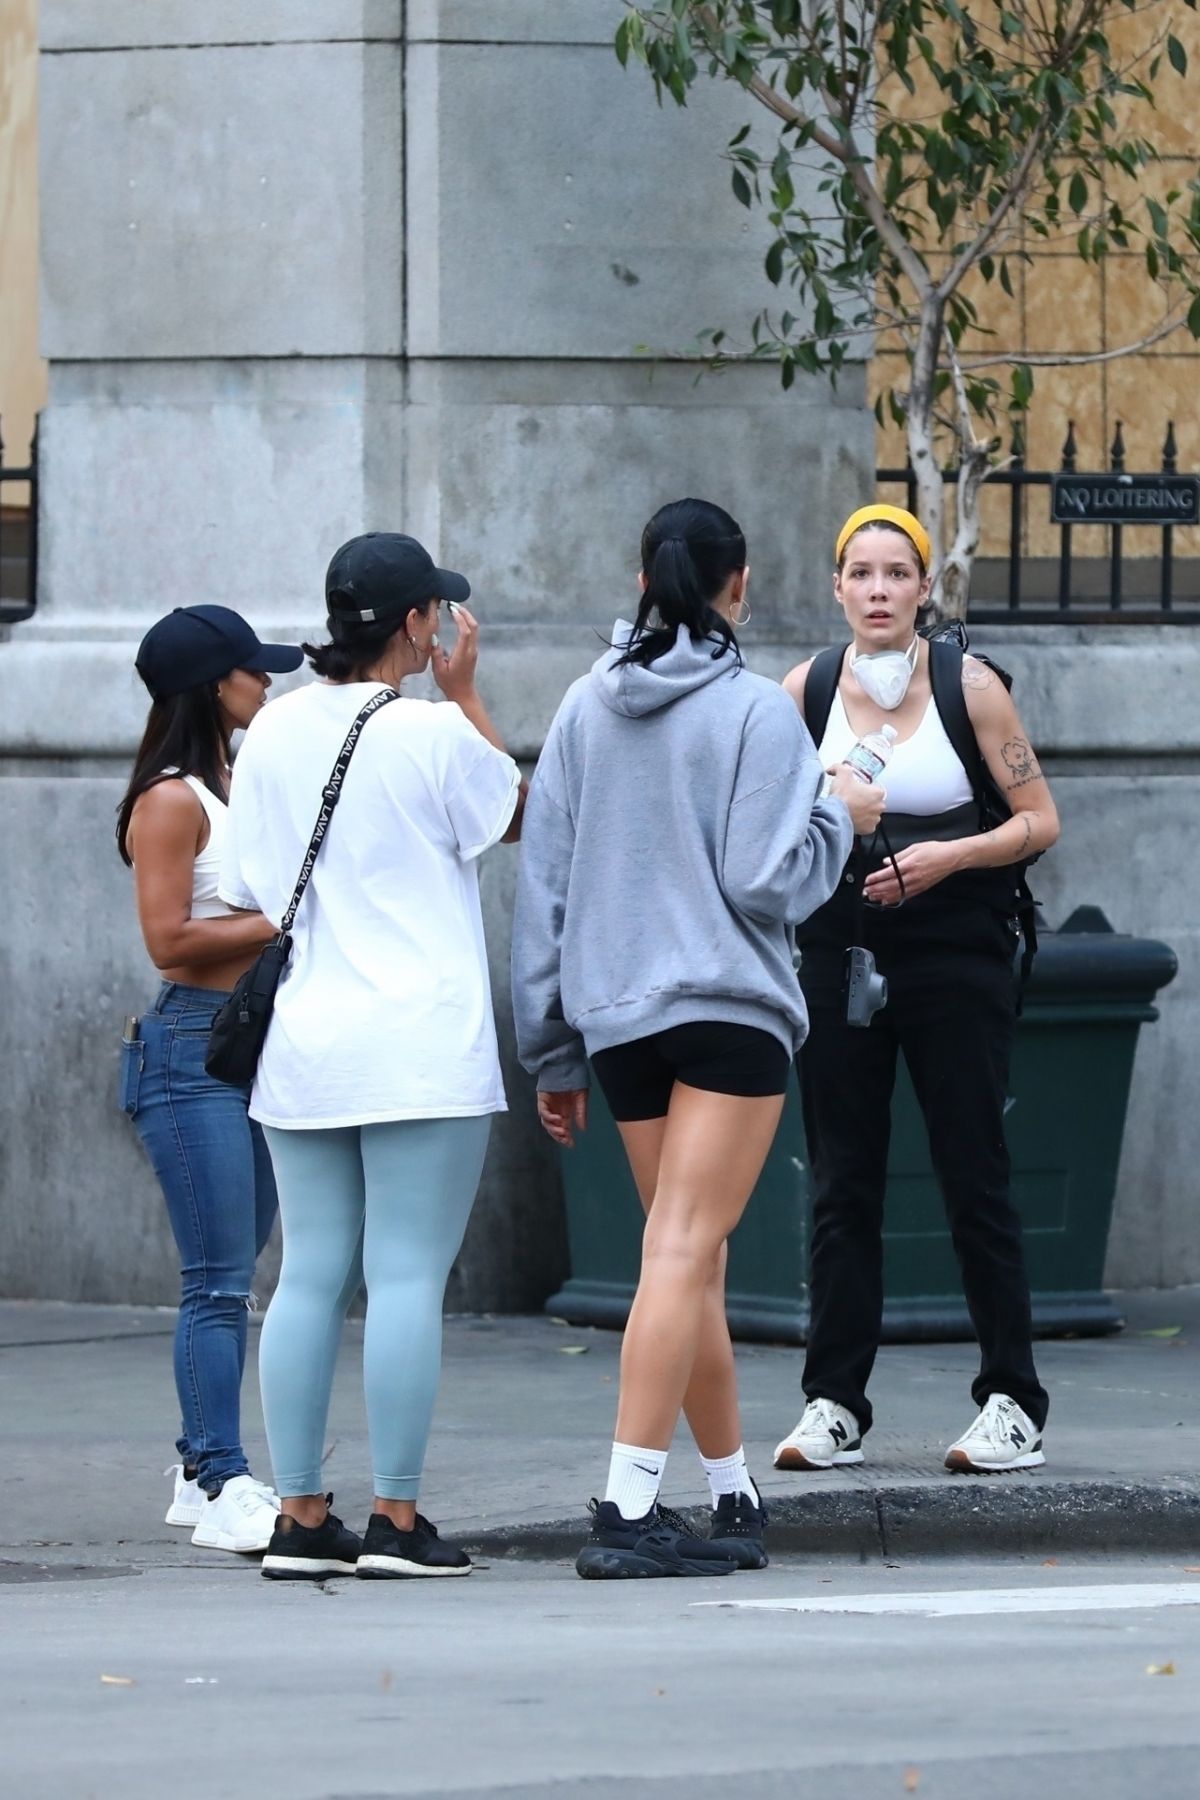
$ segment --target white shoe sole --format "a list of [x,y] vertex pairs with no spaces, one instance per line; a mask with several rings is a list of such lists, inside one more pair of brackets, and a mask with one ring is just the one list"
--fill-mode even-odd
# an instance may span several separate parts
[[1004,1463],[989,1464],[973,1461],[966,1451],[953,1447],[946,1455],[943,1465],[952,1472],[968,1474],[1000,1474],[1043,1466],[1046,1459],[1042,1450],[1031,1451]]
[[304,1558],[292,1556],[267,1555],[262,1559],[261,1572],[265,1577],[277,1579],[301,1579],[318,1580],[329,1576],[346,1575],[353,1576],[356,1571],[356,1563],[323,1558]]
[[201,1507],[192,1505],[177,1506],[173,1503],[166,1513],[164,1522],[169,1526],[194,1530],[203,1516]]
[[836,1466],[855,1465],[862,1464],[865,1459],[864,1452],[860,1449],[837,1452],[828,1460],[820,1460],[808,1455],[797,1444],[785,1442],[777,1447],[774,1459],[774,1468],[781,1470],[798,1470],[821,1471]]
[[198,1526],[190,1541],[194,1547],[211,1549],[240,1554],[256,1554],[267,1550],[274,1529],[273,1525],[266,1533],[249,1539],[237,1537],[231,1533],[215,1531],[203,1534]]
[[401,1558],[376,1555],[360,1557],[356,1571],[357,1575],[369,1578],[394,1578],[464,1576],[472,1572],[473,1565],[431,1567]]

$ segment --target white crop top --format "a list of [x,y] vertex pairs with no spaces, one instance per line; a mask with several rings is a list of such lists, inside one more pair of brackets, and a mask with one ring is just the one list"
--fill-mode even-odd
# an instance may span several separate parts
[[[947,812],[972,800],[973,796],[967,773],[948,737],[932,697],[913,736],[894,744],[891,758],[878,779],[887,796],[885,811],[925,816]],[[819,750],[822,766],[828,768],[844,758],[859,737],[848,720],[840,692],[836,691]]]
[[236,911],[218,896],[218,883],[227,830],[227,807],[197,776],[188,775],[181,777],[199,799],[208,820],[209,833],[206,845],[195,855],[191,917],[199,919],[231,916]]

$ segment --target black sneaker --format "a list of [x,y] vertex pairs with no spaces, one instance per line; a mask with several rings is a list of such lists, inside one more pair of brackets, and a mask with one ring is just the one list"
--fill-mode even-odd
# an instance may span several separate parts
[[413,1529],[404,1532],[385,1515],[374,1513],[370,1516],[357,1565],[357,1576],[366,1579],[390,1579],[433,1576],[458,1576],[470,1574],[473,1566],[468,1555],[456,1546],[441,1541],[436,1528],[418,1513]]
[[613,1579],[668,1576],[711,1576],[732,1574],[738,1565],[732,1556],[707,1541],[693,1537],[681,1516],[657,1503],[642,1519],[625,1521],[614,1502],[589,1502],[592,1519],[591,1536],[576,1559],[577,1574],[586,1579]]
[[765,1568],[769,1560],[762,1540],[768,1520],[767,1508],[760,1495],[758,1506],[745,1493],[721,1495],[713,1512],[708,1542],[735,1560],[739,1569],[750,1570]]
[[261,1572],[265,1578],[280,1580],[321,1580],[330,1576],[354,1574],[362,1546],[360,1538],[344,1526],[341,1520],[330,1512],[318,1527],[306,1527],[290,1515],[280,1515],[262,1561]]

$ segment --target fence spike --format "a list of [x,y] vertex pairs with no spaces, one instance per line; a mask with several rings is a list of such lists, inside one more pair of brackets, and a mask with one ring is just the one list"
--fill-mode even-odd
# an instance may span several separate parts
[[1013,422],[1010,450],[1011,457],[1014,463],[1024,463],[1025,447],[1024,435],[1021,421],[1018,419]]
[[1124,472],[1126,450],[1123,433],[1123,424],[1118,420],[1111,447],[1111,467],[1114,472]]
[[1069,419],[1067,436],[1062,447],[1062,467],[1064,471],[1071,472],[1075,470],[1077,455],[1077,443],[1075,435],[1075,422]]
[[1177,472],[1177,459],[1178,455],[1174,422],[1169,421],[1163,447],[1163,472],[1173,474]]

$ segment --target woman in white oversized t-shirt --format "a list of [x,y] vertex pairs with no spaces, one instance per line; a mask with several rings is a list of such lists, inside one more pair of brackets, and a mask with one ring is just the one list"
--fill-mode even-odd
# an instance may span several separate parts
[[[221,893],[229,903],[282,917],[304,857],[330,771],[353,720],[374,694],[430,667],[448,705],[404,697],[380,708],[363,727],[294,925],[292,961],[280,986],[249,1108],[265,1129],[279,1190],[283,1243],[282,1275],[263,1328],[259,1360],[264,1417],[283,1514],[262,1565],[268,1577],[318,1579],[341,1572],[382,1577],[469,1572],[469,1558],[440,1539],[415,1506],[440,1367],[442,1303],[480,1177],[493,1113],[505,1110],[478,890],[477,859],[491,844],[517,836],[522,783],[473,685],[478,643],[465,578],[437,568],[414,539],[381,532],[352,540],[335,555],[325,580],[331,644],[305,648],[319,680],[281,699],[247,734],[232,789]],[[327,1511],[321,1472],[328,1403],[342,1318],[362,1279],[368,1289],[363,1369],[376,1499],[363,1541]],[[452,610],[458,636],[450,656],[437,645],[443,605]]]

